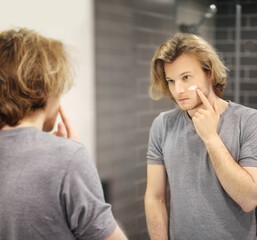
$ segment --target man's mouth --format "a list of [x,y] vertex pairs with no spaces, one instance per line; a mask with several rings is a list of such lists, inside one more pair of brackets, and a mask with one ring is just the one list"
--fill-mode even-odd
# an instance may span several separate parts
[[189,100],[189,98],[181,98],[177,100],[179,101],[177,102],[183,102],[187,100]]

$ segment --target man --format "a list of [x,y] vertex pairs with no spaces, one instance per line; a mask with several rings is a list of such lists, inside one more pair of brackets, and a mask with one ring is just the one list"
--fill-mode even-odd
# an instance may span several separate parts
[[[63,92],[70,89],[72,82],[67,54],[62,43],[52,39],[46,38],[33,31],[22,29],[8,30],[0,33],[0,143],[0,236],[0,240],[32,239],[62,240],[81,239],[100,240],[104,239],[113,240],[123,240],[127,239],[116,223],[111,211],[111,206],[104,201],[102,189],[95,165],[89,157],[83,144],[77,142],[77,136],[65,114],[60,106],[60,97]],[[52,131],[54,124],[59,110],[63,121],[58,127],[58,131],[53,135],[45,132]]]
[[[256,238],[256,231],[254,210],[257,204],[257,111],[226,100],[220,99],[226,84],[226,69],[213,48],[201,38],[190,34],[177,34],[158,48],[152,60],[152,79],[150,90],[151,98],[158,99],[167,96],[177,102],[178,108],[160,114],[153,122],[150,134],[147,156],[147,187],[145,197],[145,204],[147,223],[151,239],[166,240],[166,239],[177,240],[252,240]],[[166,190],[167,180],[170,187],[170,210],[168,215],[166,204]]]

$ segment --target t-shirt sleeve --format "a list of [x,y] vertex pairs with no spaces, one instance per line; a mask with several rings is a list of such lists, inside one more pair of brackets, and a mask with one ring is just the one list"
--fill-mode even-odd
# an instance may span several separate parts
[[164,165],[163,155],[162,148],[162,141],[163,137],[162,135],[163,129],[162,118],[161,114],[157,117],[156,117],[152,124],[149,136],[148,148],[147,152],[147,156],[146,156],[148,165],[149,164],[157,164]]
[[257,113],[255,113],[248,119],[241,133],[242,134],[241,149],[240,147],[239,164],[243,167],[257,167]]
[[63,181],[61,196],[62,206],[63,206],[69,228],[77,239],[84,240],[95,240],[104,239],[110,236],[116,228],[116,222],[111,211],[111,205],[105,202],[102,187],[94,162],[89,157],[85,148],[83,147],[77,151],[70,163]]

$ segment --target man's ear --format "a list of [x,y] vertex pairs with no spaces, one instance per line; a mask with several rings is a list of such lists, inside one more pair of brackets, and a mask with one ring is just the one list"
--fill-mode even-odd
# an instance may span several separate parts
[[203,71],[205,72],[208,79],[211,79],[211,71],[206,69]]
[[208,82],[213,86],[212,80],[211,71],[209,70],[207,70],[205,71]]

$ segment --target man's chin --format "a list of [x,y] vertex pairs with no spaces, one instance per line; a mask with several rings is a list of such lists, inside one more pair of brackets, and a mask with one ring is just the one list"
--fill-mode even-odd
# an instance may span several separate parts
[[51,132],[52,131],[54,127],[54,123],[50,122],[52,123],[48,122],[45,122],[43,126],[43,129],[41,129],[45,132]]
[[54,129],[53,128],[45,127],[44,126],[42,130],[45,132],[50,132]]
[[196,110],[198,107],[202,105],[202,103],[190,104],[180,104],[176,102],[179,108],[183,111],[189,111]]
[[196,108],[196,106],[192,105],[194,106],[190,105],[192,106],[189,105],[185,106],[187,105],[183,105],[177,104],[179,108],[183,111],[188,111],[192,110]]

